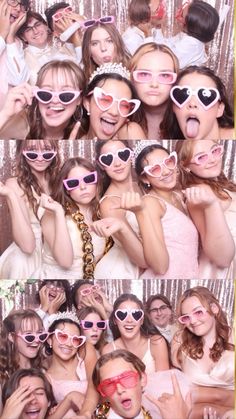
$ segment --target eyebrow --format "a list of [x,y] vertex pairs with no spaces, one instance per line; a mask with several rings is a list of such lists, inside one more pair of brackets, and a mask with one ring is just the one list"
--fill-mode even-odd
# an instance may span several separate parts
[[[199,306],[197,306],[192,309],[190,313],[195,312],[193,311],[200,309],[198,308],[203,308],[203,306],[201,305]],[[188,315],[189,313],[190,312],[186,313],[181,314],[183,315]]]
[[103,40],[113,39],[110,37],[112,36],[108,36],[108,37],[101,39],[93,39],[92,41],[92,38],[90,42],[95,42],[93,41],[99,42]]

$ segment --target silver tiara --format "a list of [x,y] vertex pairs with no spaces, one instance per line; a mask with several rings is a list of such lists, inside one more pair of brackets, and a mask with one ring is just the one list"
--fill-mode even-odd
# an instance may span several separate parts
[[143,149],[147,147],[148,146],[155,144],[161,144],[160,141],[156,140],[139,140],[141,141],[136,141],[134,149],[134,153],[135,159],[136,159]]
[[69,319],[73,321],[79,325],[80,323],[80,322],[77,316],[74,312],[70,311],[67,311],[63,312],[58,312],[49,316],[47,321],[48,325],[48,329],[53,323],[54,322],[58,320],[62,320]]
[[127,68],[122,65],[122,63],[106,63],[97,68],[92,74],[89,80],[89,83],[92,83],[91,82],[96,76],[104,74],[113,73],[118,74],[123,77],[129,80],[130,78],[130,73],[127,69]]

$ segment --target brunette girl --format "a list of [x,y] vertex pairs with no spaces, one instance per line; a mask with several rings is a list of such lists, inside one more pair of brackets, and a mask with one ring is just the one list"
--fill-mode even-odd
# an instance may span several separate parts
[[108,324],[108,319],[106,315],[103,317],[99,311],[94,307],[84,307],[76,311],[78,319],[80,320],[80,324],[82,332],[86,338],[88,342],[90,342],[95,348],[98,359],[102,349],[106,343],[106,332]]

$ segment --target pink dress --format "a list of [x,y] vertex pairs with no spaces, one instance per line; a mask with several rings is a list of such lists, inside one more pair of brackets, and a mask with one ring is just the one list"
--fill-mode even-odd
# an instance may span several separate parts
[[[57,402],[61,402],[65,398],[67,394],[73,391],[76,391],[85,395],[87,388],[88,384],[85,366],[83,359],[78,357],[78,365],[76,369],[76,373],[79,379],[75,381],[69,380],[57,380],[52,377],[49,373],[45,373],[48,379],[52,386],[54,396]],[[71,408],[62,419],[69,419],[77,415]]]
[[140,278],[143,279],[189,279],[198,278],[198,232],[195,226],[189,216],[178,209],[161,198],[150,194],[150,195],[163,203],[166,209],[165,213],[161,220],[165,242],[169,256],[169,266],[167,272],[162,276],[154,273],[150,268],[146,269]]

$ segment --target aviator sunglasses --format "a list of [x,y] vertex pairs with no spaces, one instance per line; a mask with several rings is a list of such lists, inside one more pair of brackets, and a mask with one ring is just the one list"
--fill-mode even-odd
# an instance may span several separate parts
[[122,322],[125,321],[129,314],[130,315],[131,315],[134,321],[135,320],[137,322],[142,319],[144,315],[144,311],[141,309],[117,309],[114,314],[115,314],[116,319]]
[[117,384],[121,385],[125,388],[134,388],[138,382],[139,378],[139,373],[136,371],[126,371],[121,374],[117,376],[101,381],[97,388],[98,392],[104,397],[109,397],[113,395],[117,388]]
[[64,91],[57,92],[53,91],[49,91],[45,89],[38,88],[34,88],[33,92],[37,100],[44,104],[46,104],[50,103],[53,99],[55,96],[63,105],[67,105],[71,103],[76,100],[79,96],[81,92],[81,91],[76,90]]
[[118,105],[118,110],[119,114],[123,117],[127,117],[131,115],[136,112],[142,102],[138,99],[131,99],[129,100],[125,98],[118,99],[113,96],[112,94],[108,93],[106,93],[103,89],[99,87],[95,87],[92,93],[93,95],[96,103],[100,110],[105,111],[106,111],[111,108],[115,101]]
[[101,330],[105,330],[107,326],[107,322],[109,321],[105,320],[93,321],[81,320],[80,323],[83,329],[88,330],[86,329],[91,329],[95,326],[97,329]]
[[72,178],[64,179],[63,182],[65,188],[70,191],[79,187],[81,183],[82,182],[86,184],[92,185],[97,183],[97,171],[95,171],[83,176],[82,176],[78,178]]
[[167,85],[172,84],[176,81],[177,75],[175,72],[168,71],[152,72],[154,71],[144,70],[134,70],[132,74],[135,81],[139,83],[149,83],[155,80],[161,84],[165,84]]
[[174,170],[176,168],[177,162],[177,156],[176,152],[172,152],[168,157],[162,160],[162,162],[151,165],[146,166],[143,168],[143,172],[140,174],[145,174],[145,173],[152,177],[156,178],[160,178],[162,175],[162,171],[163,167],[164,167],[170,170]]
[[27,343],[32,343],[36,341],[37,342],[44,343],[47,339],[49,337],[50,333],[46,332],[41,332],[39,333],[21,334],[19,333],[15,335],[19,337],[20,337]]
[[194,163],[197,165],[203,165],[208,162],[209,158],[213,158],[216,160],[220,159],[222,156],[224,152],[224,148],[223,145],[218,145],[214,147],[208,152],[204,153],[200,153],[193,157],[190,163]]
[[41,157],[46,161],[50,161],[56,156],[57,152],[55,151],[46,151],[42,152],[30,151],[24,150],[22,153],[28,160],[33,161],[37,160],[40,156]]
[[82,336],[75,335],[71,335],[58,329],[56,329],[53,333],[55,336],[59,344],[63,345],[68,343],[68,341],[71,341],[71,343],[74,348],[78,348],[84,344],[86,340],[86,337],[81,335]]
[[219,92],[216,88],[200,87],[195,90],[188,86],[173,86],[170,92],[170,96],[173,102],[180,108],[181,108],[190,100],[192,96],[196,96],[198,101],[202,107],[206,110],[214,106],[216,102],[220,100],[220,96]]
[[128,162],[133,154],[132,150],[131,150],[128,148],[122,148],[124,149],[119,149],[114,153],[101,154],[98,159],[101,165],[106,166],[104,167],[109,167],[113,164],[116,157],[121,161],[124,163],[124,162]]
[[181,324],[187,325],[191,323],[194,320],[200,320],[203,318],[207,311],[204,307],[202,307],[197,309],[190,314],[186,314],[179,317],[178,320]]

